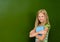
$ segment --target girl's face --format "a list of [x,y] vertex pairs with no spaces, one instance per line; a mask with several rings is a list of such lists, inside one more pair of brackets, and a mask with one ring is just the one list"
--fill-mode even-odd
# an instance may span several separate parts
[[38,15],[38,19],[41,23],[42,22],[46,21],[45,15],[43,13],[39,13]]

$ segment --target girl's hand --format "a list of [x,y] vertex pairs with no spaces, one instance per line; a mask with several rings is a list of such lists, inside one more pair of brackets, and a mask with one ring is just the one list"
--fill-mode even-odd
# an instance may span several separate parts
[[38,32],[36,32],[32,34],[31,33],[30,37],[36,37],[37,34],[38,36]]
[[29,36],[29,37],[33,37],[32,36],[35,32],[35,30],[31,30]]
[[35,33],[35,31],[33,30],[31,30],[30,33],[31,34]]

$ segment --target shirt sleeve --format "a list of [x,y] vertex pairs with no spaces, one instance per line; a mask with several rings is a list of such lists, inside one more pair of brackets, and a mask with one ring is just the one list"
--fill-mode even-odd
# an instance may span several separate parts
[[51,25],[47,24],[46,23],[45,28],[48,27],[50,30],[50,26]]

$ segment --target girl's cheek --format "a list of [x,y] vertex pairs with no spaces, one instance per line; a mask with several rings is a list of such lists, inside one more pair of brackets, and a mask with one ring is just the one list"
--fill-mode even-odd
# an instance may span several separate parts
[[39,16],[38,19],[39,20],[40,20]]

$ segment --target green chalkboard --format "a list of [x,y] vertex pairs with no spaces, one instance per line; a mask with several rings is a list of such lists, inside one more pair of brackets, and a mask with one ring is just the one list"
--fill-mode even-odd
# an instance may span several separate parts
[[60,1],[58,0],[0,0],[0,39],[1,37],[0,42],[34,42],[34,38],[29,38],[29,34],[30,30],[32,30],[34,26],[36,14],[38,10],[43,8],[47,10],[51,25],[51,29],[49,35],[49,42],[57,42],[58,41],[59,42],[60,35],[59,37],[60,33],[59,34],[60,30],[60,18],[59,20],[60,16]]

